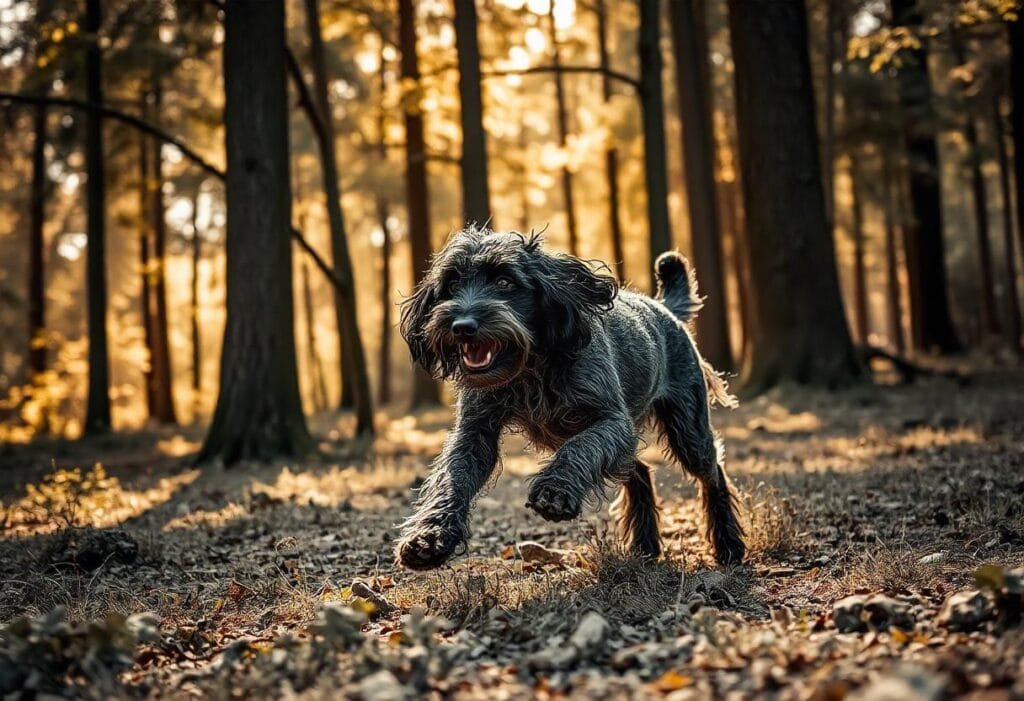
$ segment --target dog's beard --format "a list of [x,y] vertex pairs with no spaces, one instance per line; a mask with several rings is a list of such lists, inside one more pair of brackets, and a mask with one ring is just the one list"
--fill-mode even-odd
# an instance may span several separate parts
[[503,302],[478,314],[480,329],[471,340],[458,339],[451,334],[450,330],[454,315],[451,309],[442,306],[436,310],[426,328],[428,342],[439,359],[440,372],[443,377],[452,379],[461,384],[472,387],[491,387],[506,384],[517,376],[523,369],[534,343],[532,335],[518,316]]

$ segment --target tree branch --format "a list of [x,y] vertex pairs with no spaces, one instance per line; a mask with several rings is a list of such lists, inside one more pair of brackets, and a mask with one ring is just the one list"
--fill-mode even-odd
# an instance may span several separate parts
[[524,69],[496,70],[488,71],[482,74],[482,78],[550,73],[583,73],[604,75],[611,79],[627,84],[637,90],[640,90],[640,83],[638,79],[610,69],[605,69],[599,66],[535,66]]
[[[71,98],[29,95],[0,91],[0,102],[7,102],[19,104],[37,104],[63,106],[83,110],[95,108],[105,117],[116,120],[167,143],[174,145],[185,157],[205,172],[223,182],[227,179],[225,172],[208,162],[179,139],[171,135],[145,120],[105,105],[94,105],[88,102]],[[290,234],[311,258],[316,266],[340,291],[345,292],[350,288],[340,276],[331,268],[297,229],[291,227]]]

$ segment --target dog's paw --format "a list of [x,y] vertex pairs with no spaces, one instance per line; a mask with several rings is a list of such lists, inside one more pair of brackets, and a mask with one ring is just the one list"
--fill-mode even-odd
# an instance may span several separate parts
[[580,516],[582,509],[582,502],[579,497],[558,486],[549,483],[535,482],[529,492],[526,506],[534,511],[547,520],[557,522],[571,520]]
[[730,535],[718,537],[714,538],[714,542],[715,558],[718,565],[723,566],[736,565],[741,564],[745,556],[746,549],[743,540],[738,536],[730,534]]
[[454,554],[461,541],[460,536],[456,533],[438,526],[426,526],[406,535],[398,544],[396,548],[396,555],[399,562],[407,568],[417,570],[427,570],[441,566]]

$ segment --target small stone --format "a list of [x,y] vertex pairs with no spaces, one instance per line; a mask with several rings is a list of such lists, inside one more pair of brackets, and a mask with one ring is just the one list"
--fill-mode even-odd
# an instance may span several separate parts
[[383,669],[368,676],[361,680],[358,686],[358,696],[364,701],[402,701],[412,697],[390,670]]
[[945,601],[937,619],[938,624],[952,631],[970,632],[978,629],[984,622],[990,618],[992,612],[987,597],[981,592],[977,590],[968,590],[953,594]]
[[601,647],[608,635],[610,626],[607,620],[598,613],[591,611],[584,615],[570,639],[570,643],[580,650],[582,654],[587,655],[591,654]]
[[864,604],[862,618],[866,617],[868,623],[874,628],[880,630],[885,630],[891,627],[896,627],[908,630],[912,629],[914,625],[914,617],[912,613],[910,604],[881,594],[871,595]]
[[914,665],[900,665],[894,672],[878,678],[852,697],[853,701],[938,701],[944,697],[946,682],[944,677]]
[[852,595],[837,601],[833,604],[832,616],[834,624],[839,631],[845,633],[858,632],[866,629],[866,625],[860,617],[867,597],[860,595]]

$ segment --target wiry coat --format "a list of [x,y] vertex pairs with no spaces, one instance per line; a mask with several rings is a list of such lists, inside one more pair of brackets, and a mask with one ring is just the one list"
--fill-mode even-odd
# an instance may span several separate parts
[[433,261],[430,272],[403,306],[401,329],[415,360],[437,376],[452,379],[457,389],[455,424],[421,492],[416,513],[405,523],[396,554],[404,565],[415,568],[434,568],[449,559],[469,539],[469,515],[474,498],[487,483],[499,461],[499,438],[505,428],[522,431],[535,445],[554,453],[531,482],[527,505],[543,517],[554,521],[577,518],[585,504],[598,502],[607,486],[622,487],[613,509],[624,535],[637,554],[654,557],[660,553],[656,503],[649,467],[636,457],[640,431],[653,418],[672,454],[700,483],[708,520],[708,532],[719,562],[739,562],[745,551],[732,492],[721,464],[721,453],[709,420],[709,401],[733,404],[723,381],[700,356],[686,324],[701,307],[694,276],[683,256],[666,252],[657,261],[658,297],[619,289],[614,279],[575,257],[543,250],[538,236],[470,229],[455,234]]

